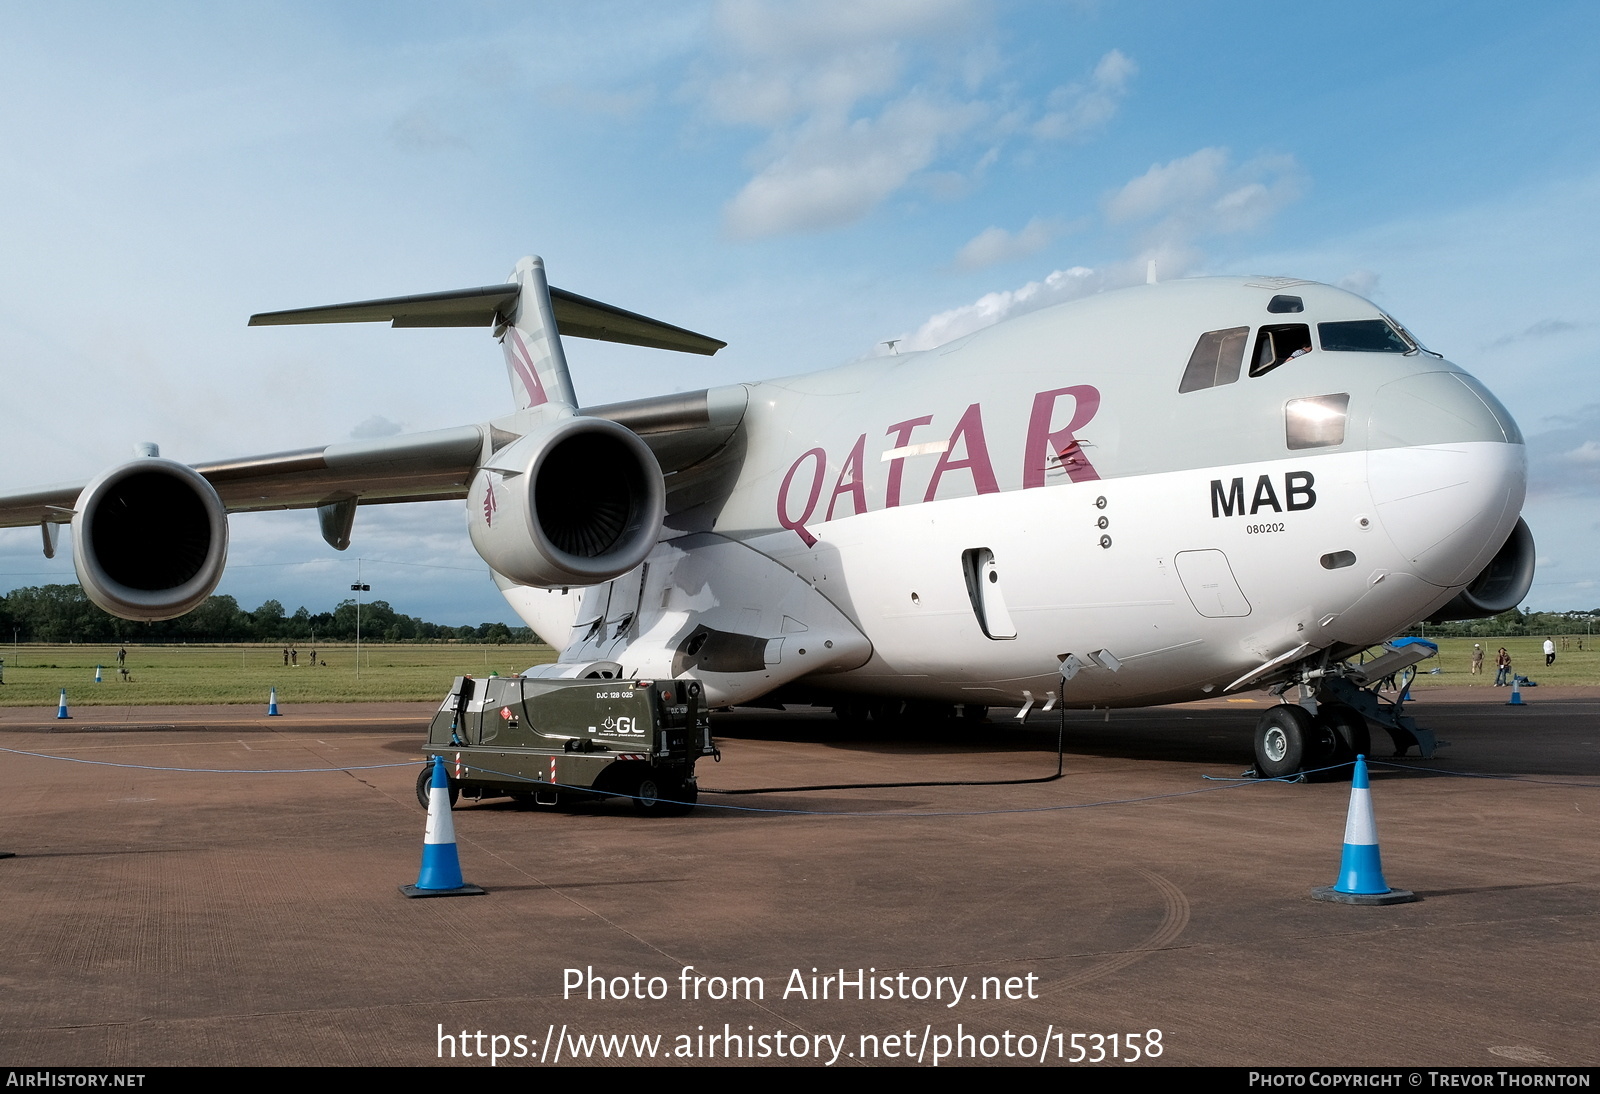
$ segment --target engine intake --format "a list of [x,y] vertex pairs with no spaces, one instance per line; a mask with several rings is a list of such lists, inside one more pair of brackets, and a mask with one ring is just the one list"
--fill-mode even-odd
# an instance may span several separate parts
[[657,543],[665,510],[665,490],[659,465],[649,447],[631,430],[603,418],[569,417],[524,436],[492,456],[476,474],[468,494],[468,527],[476,551],[495,571],[519,583],[537,587],[586,586],[613,579],[641,563]]
[[228,531],[226,511],[212,485],[190,467],[162,458],[143,458],[108,470],[89,483],[78,497],[72,522],[74,563],[80,583],[91,601],[110,613],[129,620],[152,621],[174,618],[197,608],[219,583],[226,561]]
[[1523,519],[1519,518],[1509,537],[1486,568],[1460,593],[1429,617],[1428,622],[1442,622],[1481,618],[1498,614],[1516,607],[1531,587],[1535,570],[1535,546],[1531,531]]

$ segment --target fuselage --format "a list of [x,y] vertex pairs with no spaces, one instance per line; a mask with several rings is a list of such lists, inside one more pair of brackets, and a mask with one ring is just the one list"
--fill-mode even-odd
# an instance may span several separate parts
[[[1527,477],[1518,427],[1494,397],[1460,368],[1422,349],[1369,301],[1325,285],[1281,279],[1215,278],[1142,286],[1041,310],[968,335],[934,350],[881,357],[817,373],[748,385],[738,478],[716,508],[711,537],[741,544],[792,573],[846,616],[871,649],[808,673],[766,673],[841,692],[1006,706],[1058,692],[1065,705],[1129,705],[1202,698],[1298,648],[1348,650],[1379,642],[1445,603],[1487,566],[1518,520]],[[712,574],[700,583],[723,610],[746,601],[752,632],[789,626],[763,617],[761,582]],[[748,686],[723,689],[726,702],[765,690],[753,671]],[[660,620],[658,640],[687,620]]]

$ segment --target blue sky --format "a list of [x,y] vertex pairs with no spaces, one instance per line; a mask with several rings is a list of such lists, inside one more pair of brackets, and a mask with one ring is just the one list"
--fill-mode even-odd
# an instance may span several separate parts
[[[87,478],[148,439],[190,462],[484,420],[510,407],[499,351],[482,330],[394,331],[382,326],[246,329],[254,311],[499,282],[521,254],[542,253],[554,284],[728,340],[712,360],[578,341],[568,346],[580,400],[595,403],[821,368],[873,353],[884,338],[929,345],[1026,308],[1141,279],[1152,257],[1165,277],[1220,273],[1288,274],[1356,287],[1498,392],[1529,435],[1534,474],[1526,514],[1540,548],[1534,607],[1600,606],[1600,303],[1593,249],[1600,237],[1599,8],[1583,4],[1230,4],[739,2],[0,6],[0,377],[5,440],[0,489]],[[347,594],[358,555],[374,595],[411,614],[455,624],[514,618],[468,545],[458,504],[363,509],[348,553],[325,547],[309,513],[235,516],[225,591],[252,609],[268,597],[322,611]],[[34,531],[0,532],[0,588],[72,579],[69,560],[43,561]]]

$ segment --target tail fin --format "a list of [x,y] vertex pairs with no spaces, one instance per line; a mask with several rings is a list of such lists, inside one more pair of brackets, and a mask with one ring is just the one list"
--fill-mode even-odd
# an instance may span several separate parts
[[555,318],[543,262],[537,255],[519,260],[508,282],[519,287],[511,321],[496,331],[504,352],[514,398],[518,409],[528,409],[547,404],[576,408],[577,403]]

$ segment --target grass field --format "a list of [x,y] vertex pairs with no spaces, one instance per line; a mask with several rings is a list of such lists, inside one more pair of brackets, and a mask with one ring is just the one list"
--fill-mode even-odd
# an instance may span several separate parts
[[[5,663],[0,706],[54,706],[64,686],[71,706],[118,705],[251,704],[265,706],[270,688],[277,687],[279,703],[434,700],[443,697],[455,675],[515,674],[532,665],[554,660],[554,651],[544,646],[363,644],[358,678],[353,645],[319,647],[318,656],[327,666],[309,665],[310,648],[300,651],[300,667],[284,667],[281,646],[128,646],[127,666],[132,680],[123,684],[116,674],[115,646],[40,646],[0,647]],[[1600,685],[1600,639],[1585,639],[1582,652],[1573,636],[1562,650],[1559,636],[1556,665],[1545,669],[1541,637],[1482,640],[1486,655],[1483,675],[1468,673],[1473,639],[1442,639],[1439,657],[1422,663],[1414,688],[1445,685],[1492,686],[1496,651],[1504,644],[1511,655],[1515,671],[1543,685]],[[94,683],[96,665],[102,666],[102,684]]]
[[[270,688],[277,687],[279,703],[431,700],[442,699],[455,675],[513,674],[535,664],[554,660],[555,652],[546,646],[363,644],[358,678],[354,645],[318,646],[318,656],[327,666],[310,666],[310,648],[300,648],[299,667],[284,667],[281,646],[128,646],[127,667],[131,682],[121,683],[116,671],[116,645],[0,647],[4,662],[4,686],[0,686],[0,706],[55,706],[61,688],[67,688],[69,705],[256,704],[265,709]],[[96,665],[102,666],[102,684],[94,683]]]
[[[1439,657],[1421,662],[1414,688],[1443,685],[1493,686],[1495,672],[1495,659],[1498,649],[1504,645],[1511,657],[1513,671],[1543,685],[1600,685],[1600,636],[1583,636],[1583,651],[1578,650],[1579,636],[1552,636],[1557,648],[1556,664],[1546,669],[1542,647],[1544,635],[1531,637],[1470,639],[1466,638],[1429,639],[1440,645]],[[1485,653],[1483,675],[1470,675],[1470,656],[1474,641],[1482,643]],[[1435,667],[1443,670],[1436,675],[1431,672]]]

